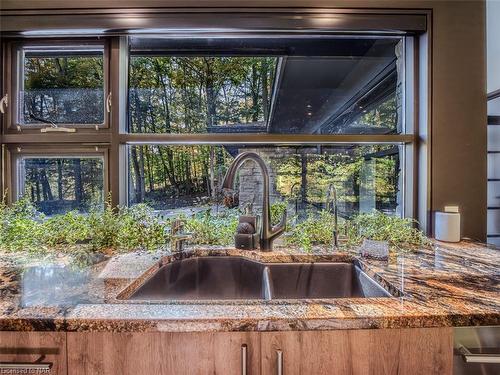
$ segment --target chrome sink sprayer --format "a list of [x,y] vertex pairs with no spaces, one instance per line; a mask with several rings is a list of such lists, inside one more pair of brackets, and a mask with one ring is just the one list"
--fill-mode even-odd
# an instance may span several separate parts
[[272,251],[273,241],[284,232],[286,225],[286,210],[282,217],[279,224],[273,227],[271,223],[269,189],[269,175],[267,167],[262,158],[256,152],[243,152],[237,156],[229,167],[223,182],[222,188],[232,190],[234,185],[236,174],[241,165],[247,160],[253,160],[260,168],[263,180],[262,215],[260,231],[260,237],[259,242],[261,251]]

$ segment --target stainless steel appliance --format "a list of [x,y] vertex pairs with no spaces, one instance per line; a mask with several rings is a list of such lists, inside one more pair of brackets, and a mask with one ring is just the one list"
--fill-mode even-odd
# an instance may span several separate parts
[[462,327],[454,329],[454,375],[496,375],[500,374],[500,326],[486,327]]

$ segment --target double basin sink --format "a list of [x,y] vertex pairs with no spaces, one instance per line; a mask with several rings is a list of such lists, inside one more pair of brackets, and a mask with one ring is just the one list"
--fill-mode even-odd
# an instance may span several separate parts
[[172,300],[251,300],[298,299],[356,298],[391,297],[389,293],[354,264],[350,263],[263,263],[240,257],[222,256],[213,257],[197,257],[180,260],[161,266],[156,272],[132,293],[128,299],[157,301]]

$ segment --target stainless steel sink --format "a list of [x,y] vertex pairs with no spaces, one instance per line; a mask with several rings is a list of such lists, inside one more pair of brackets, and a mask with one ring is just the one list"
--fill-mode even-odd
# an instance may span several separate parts
[[285,264],[273,264],[269,265],[272,296],[275,299],[302,299],[335,298],[390,297],[389,293],[356,266],[351,263],[287,263]]
[[391,297],[389,293],[363,272],[356,265],[349,263],[274,263],[266,264],[239,257],[216,256],[185,259],[164,265],[138,288],[128,299],[135,300],[211,300],[258,299],[309,299],[355,297]]
[[263,298],[263,278],[264,264],[237,257],[202,257],[198,258],[191,258],[164,265],[132,294],[131,300],[163,300],[167,299],[180,300],[215,299],[258,299]]

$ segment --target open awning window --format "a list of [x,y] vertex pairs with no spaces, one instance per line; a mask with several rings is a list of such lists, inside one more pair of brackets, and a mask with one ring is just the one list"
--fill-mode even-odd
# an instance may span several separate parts
[[403,132],[404,68],[403,37],[343,36],[308,37],[289,38],[156,38],[132,37],[130,43],[129,98],[129,131],[136,133],[257,133],[280,134],[397,134]]

